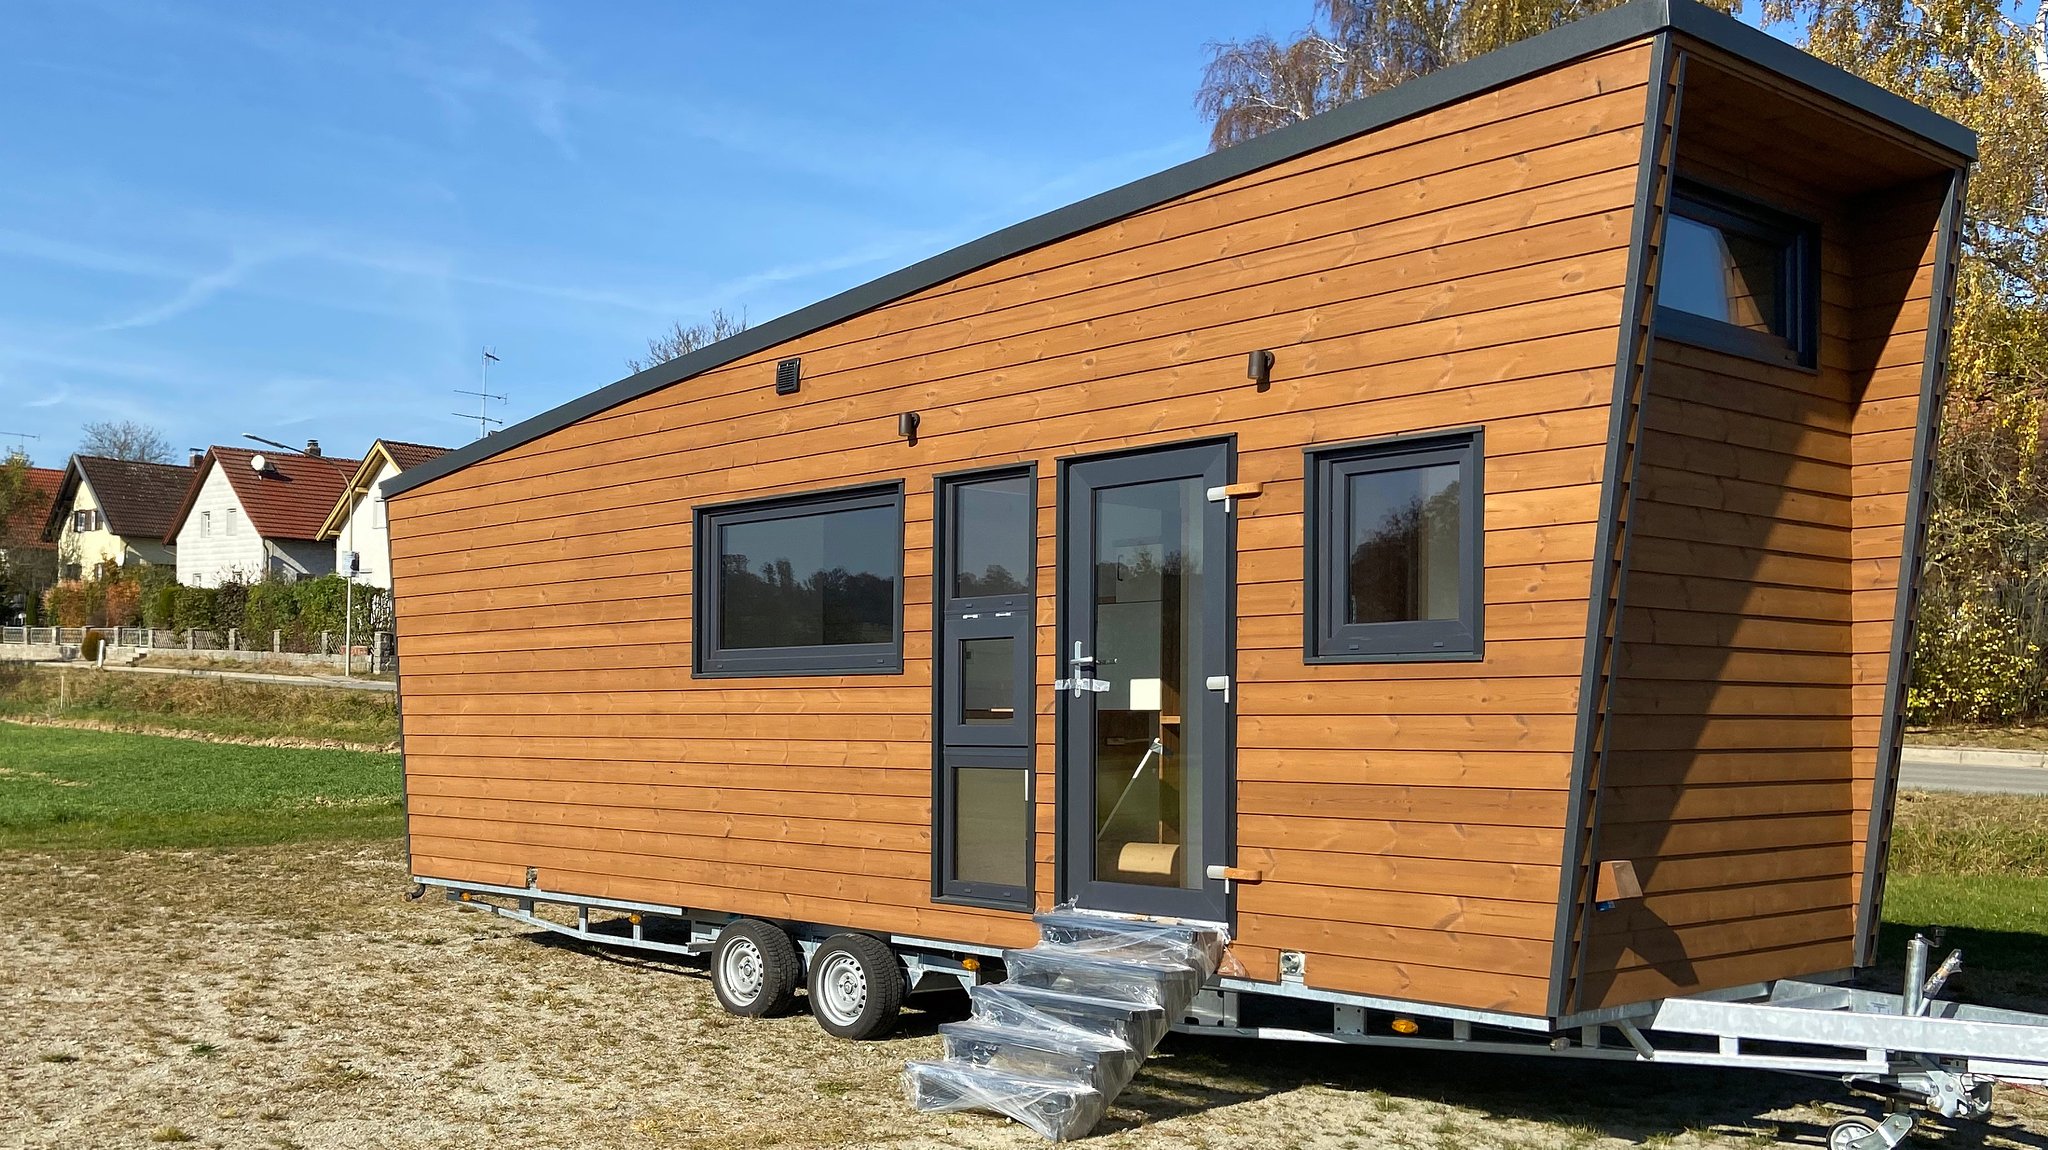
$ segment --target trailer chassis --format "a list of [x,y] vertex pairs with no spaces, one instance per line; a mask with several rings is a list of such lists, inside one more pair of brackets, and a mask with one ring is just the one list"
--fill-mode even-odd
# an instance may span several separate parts
[[[1989,1114],[1995,1083],[2048,1086],[2048,1015],[1959,1004],[1936,997],[1962,963],[1959,950],[1929,974],[1932,940],[1917,934],[1910,943],[1904,988],[1897,994],[1791,979],[1589,1013],[1555,1026],[1550,1020],[1314,989],[1284,972],[1279,984],[1219,975],[1199,995],[1175,1030],[1184,1034],[1634,1063],[1759,1070],[1838,1080],[1851,1089],[1886,1099],[1891,1110],[1882,1121],[1853,1116],[1834,1123],[1828,1150],[1889,1150],[1903,1142],[1915,1123],[1910,1107],[1919,1105],[1948,1118],[1981,1119]],[[415,879],[414,899],[430,884],[444,888],[452,903],[590,944],[623,947],[679,958],[706,956],[734,915],[504,886]],[[899,935],[880,935],[903,964],[906,989],[913,994],[963,989],[984,980],[984,961],[1001,956],[996,948]],[[1243,1006],[1261,997],[1329,1007],[1328,1024],[1296,1026],[1243,1025]],[[792,922],[788,927],[807,961],[837,928]],[[542,902],[574,911],[573,924],[539,914]]]

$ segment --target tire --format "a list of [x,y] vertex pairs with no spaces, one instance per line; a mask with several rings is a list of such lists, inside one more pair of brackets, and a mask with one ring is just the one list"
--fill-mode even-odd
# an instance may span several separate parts
[[835,1036],[858,1041],[881,1037],[895,1027],[905,991],[904,973],[896,956],[886,944],[873,936],[849,933],[831,937],[813,954],[809,969],[808,991],[811,1010],[821,1028]]
[[1878,1124],[1865,1117],[1850,1117],[1839,1120],[1832,1125],[1827,1136],[1827,1150],[1854,1150],[1861,1140],[1878,1132]]
[[789,933],[764,921],[744,919],[730,923],[720,932],[712,957],[710,970],[714,994],[720,1006],[730,1014],[743,1017],[760,1017],[787,1013],[794,1003],[796,990],[801,978],[802,964]]

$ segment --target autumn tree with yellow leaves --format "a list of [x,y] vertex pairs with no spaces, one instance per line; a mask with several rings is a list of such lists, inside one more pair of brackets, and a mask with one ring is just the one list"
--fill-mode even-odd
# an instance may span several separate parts
[[[1939,441],[1911,698],[1916,720],[1937,723],[2026,721],[2048,714],[2048,367],[2048,0],[2025,6],[1986,0],[1768,0],[1760,12],[1715,0],[1717,9],[1753,18],[1821,58],[1969,126],[1980,135],[1980,158],[1971,175],[1955,305],[1948,392]],[[1235,144],[1346,102],[1617,5],[1623,0],[1316,0],[1308,28],[1288,39],[1265,36],[1214,44],[1195,101],[1211,125],[1213,148]]]

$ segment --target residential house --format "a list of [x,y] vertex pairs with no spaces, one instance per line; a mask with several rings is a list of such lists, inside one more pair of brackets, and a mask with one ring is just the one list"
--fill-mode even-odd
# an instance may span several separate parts
[[288,580],[334,572],[334,554],[321,538],[320,526],[359,466],[359,460],[323,456],[316,439],[302,453],[266,452],[215,445],[207,450],[164,537],[176,545],[178,582],[192,586],[211,587],[238,578],[249,582],[275,576]]
[[56,544],[43,541],[42,530],[48,510],[61,486],[64,470],[28,467],[26,495],[0,524],[0,623],[13,625],[25,617],[29,598],[40,595],[53,582],[56,571]]
[[171,564],[175,556],[166,532],[196,471],[196,464],[177,465],[74,454],[67,464],[43,525],[42,540],[57,547],[61,574],[68,578],[93,577],[107,565],[123,569],[139,564]]
[[348,574],[350,555],[356,558],[355,572],[359,583],[388,590],[391,584],[389,538],[382,485],[386,481],[447,452],[447,448],[379,439],[373,443],[321,527],[320,538],[334,541],[336,570]]

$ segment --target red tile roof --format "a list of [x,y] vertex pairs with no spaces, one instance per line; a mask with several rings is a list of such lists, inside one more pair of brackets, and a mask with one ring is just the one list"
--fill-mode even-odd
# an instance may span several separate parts
[[18,546],[31,549],[52,550],[56,544],[43,542],[41,538],[43,524],[62,486],[64,470],[30,467],[28,471],[27,498],[15,509],[9,521],[0,525],[0,546]]
[[447,453],[450,449],[442,447],[385,440],[380,440],[400,472],[404,472]]
[[[251,525],[265,538],[317,541],[323,521],[361,463],[355,459],[217,446],[210,448],[164,538],[174,542],[198,495],[210,466],[219,464],[233,488]],[[250,464],[258,454],[266,460],[266,469],[260,474]]]
[[44,540],[55,543],[75,501],[77,484],[82,480],[90,484],[109,531],[122,537],[162,539],[191,483],[196,470],[189,465],[162,464],[74,454],[66,466],[55,500],[49,507],[43,530]]

